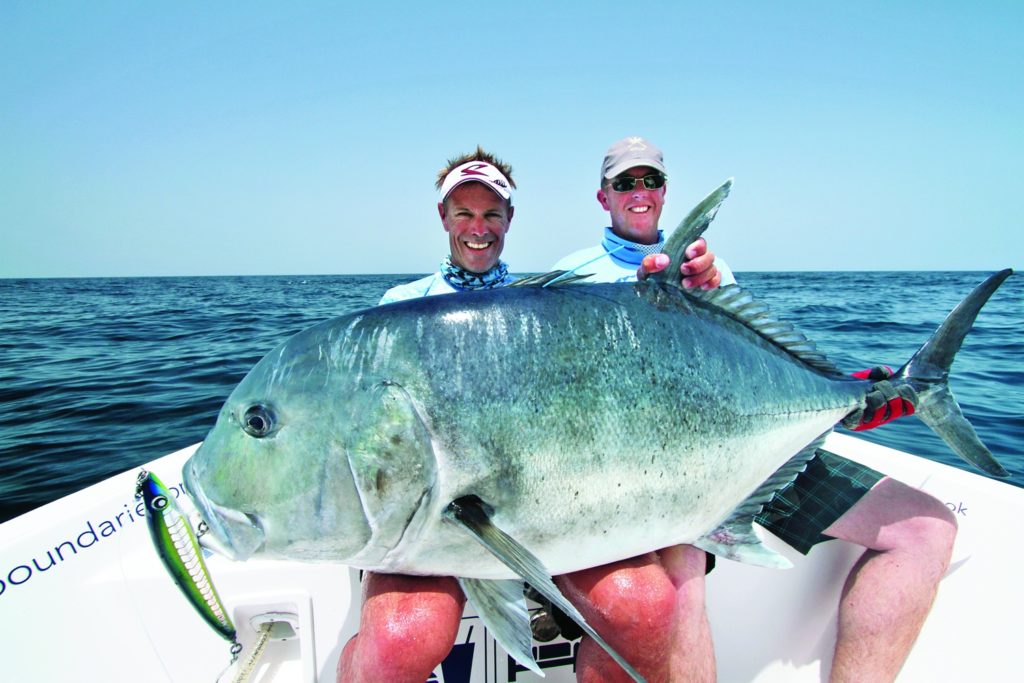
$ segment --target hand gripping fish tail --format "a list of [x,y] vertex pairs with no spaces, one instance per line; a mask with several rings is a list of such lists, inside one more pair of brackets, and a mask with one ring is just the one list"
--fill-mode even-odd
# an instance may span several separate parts
[[[1005,477],[1010,476],[980,440],[971,424],[967,421],[948,386],[948,376],[953,361],[980,310],[992,295],[1014,271],[1006,269],[992,275],[979,285],[954,309],[931,337],[892,378],[878,383],[887,385],[894,399],[908,398],[913,412],[940,437],[962,458],[992,476]],[[884,405],[866,423],[862,422],[864,410],[860,410],[845,418],[844,424],[855,430],[874,427],[882,423],[881,414],[885,412]]]

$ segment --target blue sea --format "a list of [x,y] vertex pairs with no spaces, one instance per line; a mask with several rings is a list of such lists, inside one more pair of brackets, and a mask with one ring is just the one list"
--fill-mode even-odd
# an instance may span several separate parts
[[[98,481],[202,440],[231,389],[262,356],[295,332],[317,322],[375,304],[386,288],[416,278],[410,275],[40,279],[0,280],[0,521],[4,521]],[[988,273],[968,272],[891,272],[751,273],[739,273],[738,280],[810,337],[842,368],[852,371],[883,363],[897,367],[909,358],[951,310]],[[985,307],[954,364],[950,386],[984,442],[1012,474],[1010,483],[1024,487],[1024,275],[1010,278]],[[867,439],[970,470],[920,422],[910,417],[864,434]]]

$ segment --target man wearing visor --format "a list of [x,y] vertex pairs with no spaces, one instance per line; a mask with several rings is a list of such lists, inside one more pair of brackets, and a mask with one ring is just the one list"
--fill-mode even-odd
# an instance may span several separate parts
[[[363,602],[359,632],[345,647],[338,666],[338,681],[407,681],[418,683],[427,679],[449,652],[457,636],[465,600],[456,578],[396,575],[367,572],[363,582]],[[439,294],[486,289],[505,285],[515,280],[500,257],[514,211],[511,193],[515,187],[510,166],[478,147],[475,153],[452,159],[438,175],[437,185],[442,196],[437,209],[449,241],[449,254],[443,259],[437,272],[415,281],[387,290],[380,304]],[[566,595],[576,603],[585,598],[587,613],[606,612],[605,605],[626,611],[621,615],[632,625],[618,633],[606,633],[606,639],[650,681],[667,680],[668,669],[665,657],[674,636],[676,594],[659,562],[644,557],[612,564],[608,573],[599,568],[587,570],[578,580],[565,585],[575,587],[607,573],[618,581],[582,598],[578,591]],[[693,283],[711,285],[719,280],[712,255],[707,253],[703,239],[691,247],[693,259],[682,272]],[[638,260],[630,265],[633,279],[666,267],[653,262],[649,271]],[[597,674],[616,676],[614,668]],[[661,590],[650,587],[660,582]]]
[[507,265],[499,259],[514,211],[511,192],[516,187],[511,179],[511,167],[479,148],[471,159],[455,164],[465,157],[455,159],[439,173],[437,184],[442,196],[437,208],[444,229],[448,234],[450,253],[442,260],[439,271],[419,280],[387,290],[379,304],[384,304],[424,296],[491,288],[511,283],[516,278],[509,274]]

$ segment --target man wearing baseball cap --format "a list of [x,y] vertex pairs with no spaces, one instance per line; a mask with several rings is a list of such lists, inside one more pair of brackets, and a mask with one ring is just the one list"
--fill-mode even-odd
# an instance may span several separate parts
[[[704,578],[708,561],[702,549],[681,545],[629,559],[555,578],[558,585],[617,652],[651,680],[715,681],[715,662],[710,630],[704,607]],[[628,137],[611,145],[603,161],[597,199],[612,218],[599,245],[575,252],[557,262],[552,269],[591,275],[591,282],[630,282],[667,267],[670,258],[662,252],[665,236],[658,226],[665,202],[667,174],[662,151],[643,137]],[[683,286],[709,289],[736,282],[728,266],[709,251],[703,238],[686,248],[688,260],[679,268]],[[599,645],[584,635],[576,659],[578,679],[587,681],[626,680],[622,671]]]
[[[866,548],[849,575],[839,607],[837,638],[831,672],[831,681],[893,681],[904,662],[929,611],[940,580],[948,566],[956,533],[956,519],[940,500],[864,466],[820,450],[794,482],[781,489],[755,520],[804,555],[817,543],[839,538]],[[609,643],[633,664],[641,661],[627,644],[644,636],[653,641],[664,629],[636,626],[638,620],[629,612],[630,601],[645,594],[652,605],[671,605],[678,610],[674,640],[660,656],[672,676],[691,681],[715,681],[715,660],[704,604],[705,554],[693,546],[675,546],[639,558],[559,577],[559,588],[579,606],[584,616],[604,626]],[[611,217],[611,226],[605,229],[601,245],[574,253],[558,262],[553,269],[592,274],[591,282],[627,281],[664,268],[669,258],[660,252],[664,241],[658,224],[665,199],[667,175],[661,151],[642,137],[629,137],[612,144],[604,159],[597,199]],[[680,267],[684,285],[710,288],[735,281],[727,265],[711,256],[715,269],[706,269],[706,246],[700,241],[686,250],[694,259]],[[847,427],[858,430],[874,427],[913,411],[912,397],[885,397],[874,415],[860,415]],[[577,657],[577,672],[588,680],[603,680],[601,672],[614,670],[615,664],[599,646],[585,638]],[[599,596],[606,620],[585,607],[590,596]],[[602,591],[606,585],[629,585],[634,593]],[[648,612],[649,623],[668,622],[665,612]],[[855,376],[885,382],[884,373],[874,376],[866,371]],[[651,661],[647,670],[657,670],[657,661]]]
[[[662,269],[668,264],[668,256],[661,253],[665,237],[658,224],[665,201],[667,177],[662,151],[644,138],[634,136],[618,141],[609,148],[602,164],[600,186],[596,196],[602,207],[611,214],[611,226],[605,228],[601,245],[573,253],[557,262],[553,269],[592,274],[591,282],[615,282],[630,281]],[[688,260],[680,267],[684,286],[708,289],[736,282],[728,265],[708,251],[704,239],[699,239],[687,249]]]

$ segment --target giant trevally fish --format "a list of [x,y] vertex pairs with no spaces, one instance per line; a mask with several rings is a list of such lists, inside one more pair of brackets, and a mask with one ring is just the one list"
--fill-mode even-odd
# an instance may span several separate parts
[[[498,290],[429,297],[364,310],[321,323],[297,334],[262,359],[232,392],[204,443],[185,466],[185,483],[218,543],[237,560],[254,555],[341,562],[364,569],[395,573],[457,576],[481,615],[512,655],[530,667],[529,629],[521,592],[523,578],[600,639],[550,582],[551,576],[608,563],[683,542],[737,559],[770,565],[786,562],[759,543],[751,518],[774,491],[794,477],[836,423],[864,408],[872,383],[852,378],[835,368],[807,339],[735,285],[708,292],[684,290],[662,275],[640,283],[588,284],[542,276]],[[1012,271],[1006,270],[989,278],[965,299],[890,382],[917,392],[917,414],[967,460],[994,476],[1007,475],[973,432],[945,383],[953,357],[984,303]],[[676,273],[685,248],[708,224],[730,188],[727,182],[691,212],[666,246]]]

